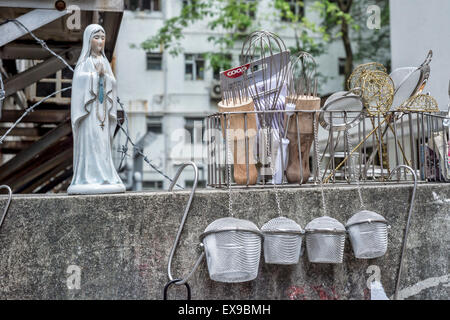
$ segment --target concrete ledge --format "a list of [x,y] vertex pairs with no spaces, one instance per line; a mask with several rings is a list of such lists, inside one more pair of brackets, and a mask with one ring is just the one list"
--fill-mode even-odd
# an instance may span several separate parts
[[[167,266],[168,256],[189,195],[188,190],[171,193],[166,192],[87,196],[47,195],[34,195],[14,196],[9,213],[0,232],[0,299],[162,299],[162,289],[167,280]],[[379,266],[381,282],[388,296],[393,294],[398,267],[402,240],[413,185],[381,185],[364,187],[363,194],[367,208],[383,215],[390,223],[388,253],[381,258],[370,260],[355,260],[347,238],[343,265],[325,265],[308,263],[306,251],[297,266],[284,266],[266,265],[262,257],[258,278],[250,282],[238,284],[226,284],[210,281],[205,260],[190,281],[193,299],[368,299],[367,279],[378,276],[371,265]],[[418,187],[402,279],[402,297],[412,299],[448,299],[448,225],[450,206],[450,184],[423,184]],[[197,190],[174,261],[173,270],[175,276],[182,277],[189,272],[199,253],[197,239],[209,223],[228,214],[228,191]],[[304,228],[309,221],[322,215],[320,187],[279,190],[283,215],[294,219]],[[264,190],[233,190],[235,217],[248,219],[260,226],[277,215],[274,191]],[[325,187],[325,195],[330,215],[343,223],[360,208],[356,187]],[[67,280],[70,275],[67,271],[70,264],[81,267],[80,289],[68,289]],[[173,298],[184,298],[184,287],[172,287],[169,296]],[[0,209],[6,204],[5,196],[0,196]]]

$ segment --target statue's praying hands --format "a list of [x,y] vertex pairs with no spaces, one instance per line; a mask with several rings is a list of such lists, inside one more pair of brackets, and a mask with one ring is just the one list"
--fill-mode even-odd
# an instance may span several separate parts
[[104,67],[102,63],[101,62],[97,62],[95,65],[95,67],[99,75],[100,76],[104,76]]

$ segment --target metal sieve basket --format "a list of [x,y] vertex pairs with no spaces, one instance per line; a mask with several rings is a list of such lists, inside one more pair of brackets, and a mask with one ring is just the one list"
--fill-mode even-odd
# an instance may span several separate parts
[[278,217],[271,220],[262,226],[261,230],[264,236],[264,251],[265,263],[270,264],[277,264],[286,265],[297,264],[299,260],[301,248],[303,231],[300,226],[294,221],[285,217]]
[[327,216],[313,219],[305,228],[306,234],[306,245],[309,261],[313,263],[342,263],[345,243],[345,227],[337,220]]
[[263,236],[261,232],[255,224],[250,221],[227,217],[213,221],[204,231],[200,238],[203,244],[206,255],[206,259],[210,278],[215,281],[230,283],[250,281],[256,278],[257,276],[261,253],[261,244]]
[[383,256],[387,250],[387,231],[388,227],[387,222],[384,217],[374,212],[366,210],[364,210],[355,214],[347,221],[346,225],[354,253],[356,258],[363,259],[370,259]]

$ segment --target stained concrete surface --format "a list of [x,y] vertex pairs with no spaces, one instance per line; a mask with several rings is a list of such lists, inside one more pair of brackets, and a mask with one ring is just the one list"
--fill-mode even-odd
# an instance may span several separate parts
[[[0,299],[162,299],[162,290],[167,280],[167,266],[168,258],[190,191],[178,191],[174,193],[164,192],[85,196],[50,195],[15,195],[0,234]],[[378,212],[386,218],[390,225],[388,251],[384,257],[368,260],[359,260],[354,257],[348,237],[345,246],[344,263],[338,265],[309,263],[303,240],[303,254],[298,265],[290,266],[267,265],[261,256],[258,278],[250,282],[234,284],[217,283],[209,279],[206,261],[202,262],[190,281],[193,299],[367,299],[371,296],[366,282],[379,276],[388,297],[393,295],[399,264],[400,253],[412,189],[412,184],[366,186],[362,190],[367,209]],[[450,184],[421,184],[418,188],[410,230],[401,285],[403,299],[448,299],[448,224],[450,208]],[[204,189],[196,192],[174,261],[173,272],[175,277],[182,277],[189,272],[200,252],[199,237],[208,224],[217,219],[228,215],[228,191]],[[274,190],[267,189],[249,190],[239,189],[232,192],[234,213],[235,217],[254,221],[259,227],[277,215]],[[304,228],[309,221],[322,215],[320,188],[284,188],[279,191],[283,215],[295,220]],[[356,187],[351,186],[324,188],[329,215],[344,223],[360,208]],[[67,272],[71,264],[80,267],[80,289],[74,288],[73,275]],[[185,298],[185,287],[172,286],[169,293],[169,299]],[[0,209],[6,204],[6,196],[0,196]]]

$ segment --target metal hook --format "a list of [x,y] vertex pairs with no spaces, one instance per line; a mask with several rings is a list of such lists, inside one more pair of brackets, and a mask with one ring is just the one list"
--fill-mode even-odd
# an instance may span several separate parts
[[0,222],[0,229],[2,225],[7,214],[12,198],[12,191],[10,187],[6,185],[0,185],[0,189],[7,189],[7,190],[9,194],[9,198],[8,200],[5,208],[1,219]]
[[[176,284],[179,282],[181,282],[181,279],[173,279],[175,280],[170,280],[165,286],[163,290],[163,300],[167,300],[167,293],[168,289],[171,285],[175,283]],[[184,283],[185,286],[187,290],[187,299],[185,300],[191,300],[191,290],[189,285],[187,284],[189,283]]]
[[406,247],[407,239],[409,231],[409,227],[412,213],[417,185],[417,176],[415,171],[410,167],[406,165],[399,165],[391,171],[391,173],[389,177],[389,179],[391,178],[394,172],[403,167],[405,169],[409,170],[412,174],[414,178],[414,186],[408,216],[405,232],[403,242],[400,260],[400,265],[397,278],[397,282],[395,287],[394,300],[397,300],[399,287],[400,283],[402,270],[403,266],[403,261]]
[[431,49],[430,49],[424,61],[421,65],[421,67],[424,66],[429,65],[432,59],[433,53]]
[[189,211],[197,185],[198,179],[198,170],[197,165],[193,162],[190,161],[183,164],[178,170],[176,174],[169,187],[168,191],[171,192],[177,181],[182,171],[188,166],[192,166],[194,169],[194,182],[190,196],[184,213],[172,248],[169,256],[168,267],[167,271],[169,279],[179,286],[183,284],[187,285],[187,281],[192,275],[198,267],[205,253],[203,252],[196,262],[193,269],[184,280],[177,279],[176,282],[172,274],[171,266],[173,258],[178,244],[180,239],[181,234]]

